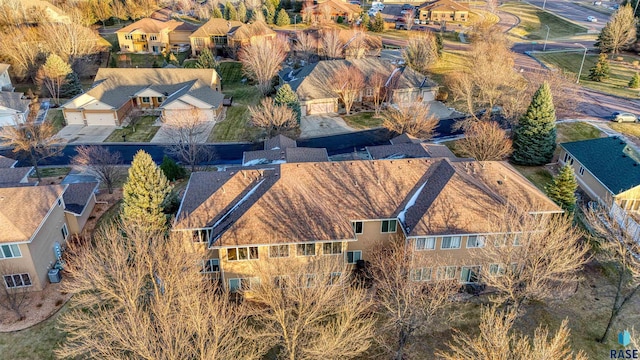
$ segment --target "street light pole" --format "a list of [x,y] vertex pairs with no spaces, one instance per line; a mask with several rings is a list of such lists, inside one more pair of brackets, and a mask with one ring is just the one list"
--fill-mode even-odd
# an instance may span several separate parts
[[576,84],[579,84],[581,74],[585,60],[588,48],[582,44],[576,43],[578,45],[584,48],[584,52],[581,64],[576,82]]
[[542,9],[544,10],[546,5],[546,1],[548,0],[544,0]]
[[544,26],[548,29],[547,30],[546,35],[543,48],[543,52],[546,51],[546,47],[549,35],[550,29],[550,27],[549,26],[545,24]]

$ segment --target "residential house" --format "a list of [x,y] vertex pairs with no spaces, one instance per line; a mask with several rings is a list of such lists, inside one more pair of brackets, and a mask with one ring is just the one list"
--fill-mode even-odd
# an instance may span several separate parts
[[204,24],[189,36],[191,46],[192,56],[196,56],[207,46],[214,54],[219,55],[228,54],[230,49],[233,50],[245,45],[251,44],[264,41],[275,38],[276,33],[262,22],[256,22],[252,24],[245,24],[239,21],[234,21],[217,18],[211,18],[208,22]]
[[15,166],[18,162],[17,160],[13,159],[0,155],[0,169],[14,168]]
[[[4,188],[9,187],[26,186],[35,185],[29,183],[29,176],[32,172],[34,168],[32,167],[14,167],[16,162],[15,160],[11,167],[6,167],[0,168],[0,187]],[[6,166],[12,161],[8,157],[1,160]]]
[[315,5],[301,9],[301,15],[303,19],[310,18],[312,22],[322,22],[333,21],[338,22],[338,18],[342,18],[344,22],[351,22],[357,18],[362,12],[362,8],[358,5],[351,4],[345,1],[335,0],[328,0],[324,1],[318,1]]
[[425,21],[449,21],[464,22],[468,21],[470,9],[461,3],[453,0],[437,0],[435,1],[428,2],[418,7],[418,19]]
[[98,190],[99,182],[88,182],[86,183],[76,183],[68,184],[63,196],[63,200],[65,205],[65,216],[68,229],[71,234],[80,234],[82,231],[96,203],[96,199],[95,195]]
[[[382,74],[386,79],[384,86],[387,94],[387,102],[394,103],[403,103],[421,101],[426,103],[434,100],[437,89],[437,85],[426,77],[407,67],[398,67],[391,62],[378,58],[364,58],[348,60],[326,60],[304,66],[298,69],[285,68],[279,74],[281,84],[288,83],[298,96],[301,107],[302,115],[334,113],[338,112],[338,95],[332,87],[333,77],[346,66],[352,66],[362,71],[367,82],[375,74]],[[357,102],[370,100],[373,96],[375,90],[369,86],[365,86]]]
[[17,124],[24,123],[27,119],[30,107],[30,100],[24,98],[24,94],[18,92],[0,91],[0,126],[9,126]]
[[423,158],[457,158],[444,144],[423,143],[421,140],[406,134],[402,134],[390,140],[391,144],[387,145],[369,146],[365,148],[370,158],[374,160],[383,159]]
[[173,227],[174,231],[185,231],[193,233],[193,240],[202,247],[204,259],[202,271],[218,278],[233,291],[250,285],[253,275],[250,261],[260,261],[275,257],[290,257],[302,260],[322,256],[335,256],[350,264],[370,260],[371,251],[394,237],[402,237],[422,255],[432,257],[447,263],[446,276],[465,283],[477,281],[478,267],[489,265],[482,262],[478,249],[484,246],[484,237],[497,232],[495,221],[506,207],[522,204],[531,206],[531,214],[561,213],[561,209],[506,162],[479,162],[467,159],[428,158],[420,159],[345,161],[271,164],[263,168],[240,170],[192,173]]
[[307,148],[297,147],[297,142],[294,140],[282,135],[279,135],[265,141],[264,146],[264,150],[252,151],[243,152],[243,166],[250,166],[270,164],[308,162],[318,162],[329,161],[327,152],[325,148]]
[[13,91],[14,89],[8,70],[9,70],[10,66],[9,64],[1,64],[0,62],[0,91]]
[[[309,37],[309,41],[312,41],[314,51],[311,55],[315,55],[319,56],[323,54],[323,42],[322,40],[324,32],[338,30],[338,39],[342,45],[342,52],[340,57],[348,59],[367,57],[376,57],[380,55],[382,47],[382,38],[371,33],[350,29],[337,29],[333,27],[329,27],[318,30],[314,29],[304,31]],[[292,47],[295,51],[295,43],[299,40],[296,38],[292,38]],[[303,33],[301,32],[295,34]]]
[[133,109],[148,111],[169,118],[194,109],[200,113],[200,118],[214,122],[222,110],[222,98],[220,77],[214,69],[200,69],[120,68],[99,68],[92,87],[84,93],[73,98],[62,106],[65,119],[68,124],[101,125],[121,125],[123,121]]
[[144,18],[116,31],[121,52],[137,53],[141,52],[159,54],[166,51],[186,51],[189,44],[189,37],[197,27],[190,24],[174,20],[163,21],[150,18]]

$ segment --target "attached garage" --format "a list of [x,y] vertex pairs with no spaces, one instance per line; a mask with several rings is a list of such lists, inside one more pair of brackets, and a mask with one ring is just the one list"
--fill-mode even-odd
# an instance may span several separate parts
[[64,112],[64,117],[68,125],[84,125],[84,118],[82,112],[83,111],[72,111],[65,109]]
[[105,112],[91,112],[85,111],[86,125],[93,125],[112,126],[116,125],[115,116],[115,111]]
[[306,115],[321,114],[333,113],[337,112],[337,103],[332,99],[328,99],[330,100],[325,102],[311,103],[307,103],[306,108]]
[[[165,108],[162,113],[165,121],[171,121],[171,119],[189,119],[193,114],[193,109],[188,110],[180,109],[173,109]],[[202,121],[217,121],[217,115],[215,109],[197,109],[197,118]]]

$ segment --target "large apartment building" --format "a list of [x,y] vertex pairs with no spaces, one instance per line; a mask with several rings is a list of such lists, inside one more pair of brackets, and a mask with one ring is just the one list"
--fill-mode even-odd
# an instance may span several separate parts
[[[270,164],[262,168],[243,168],[214,172],[197,172],[192,174],[174,225],[174,230],[192,232],[194,241],[201,244],[204,255],[203,271],[217,277],[232,290],[250,286],[253,278],[252,262],[285,257],[303,260],[321,256],[336,256],[349,265],[368,261],[372,250],[397,237],[405,239],[407,244],[426,256],[432,257],[445,266],[440,273],[442,277],[459,279],[463,283],[477,281],[478,266],[484,266],[476,255],[478,248],[484,246],[484,237],[497,232],[495,221],[506,207],[527,204],[532,213],[560,213],[561,209],[505,162],[479,162],[468,159],[444,158],[377,160]],[[422,269],[421,280],[431,279],[431,269]]]

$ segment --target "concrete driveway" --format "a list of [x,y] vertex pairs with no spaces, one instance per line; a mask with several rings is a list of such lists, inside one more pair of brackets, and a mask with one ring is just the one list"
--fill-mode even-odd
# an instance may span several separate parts
[[[175,131],[169,130],[168,131],[169,127],[165,124],[161,123],[162,125],[154,137],[152,138],[151,143],[166,144],[171,143],[176,141],[175,137],[176,137]],[[211,132],[216,122],[213,121],[202,122],[202,126],[198,125],[198,129],[193,130],[197,132],[196,138],[196,142],[201,143],[206,143]]]
[[300,138],[304,138],[324,136],[347,133],[357,130],[348,126],[342,118],[336,115],[327,115],[311,115],[302,117],[300,125],[301,135],[300,133]]
[[93,126],[75,125],[67,125],[58,132],[58,136],[70,143],[101,143],[118,127],[114,126],[99,126],[91,125]]

